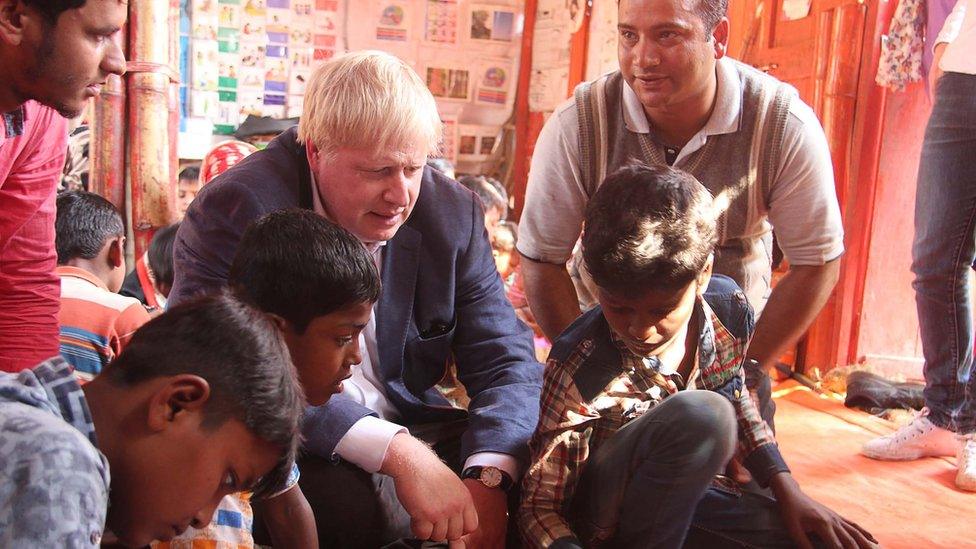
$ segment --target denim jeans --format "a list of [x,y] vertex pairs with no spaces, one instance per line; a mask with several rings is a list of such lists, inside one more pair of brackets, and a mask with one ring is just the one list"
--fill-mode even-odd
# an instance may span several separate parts
[[726,488],[719,488],[711,482],[725,466],[735,450],[736,419],[732,405],[721,396],[710,391],[694,390],[676,393],[620,429],[591,456],[583,472],[572,502],[573,526],[584,547],[609,547],[625,549],[664,548],[791,547],[795,545],[783,524],[776,501],[770,497],[737,489],[733,482]]
[[945,73],[938,83],[934,108],[926,130],[918,176],[915,212],[915,233],[912,268],[924,359],[925,397],[932,423],[953,431],[967,433],[976,431],[976,380],[973,375],[973,332],[969,274],[976,258],[976,75]]

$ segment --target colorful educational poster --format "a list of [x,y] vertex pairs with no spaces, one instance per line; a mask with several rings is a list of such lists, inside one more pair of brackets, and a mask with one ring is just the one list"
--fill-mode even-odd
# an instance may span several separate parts
[[337,0],[317,0],[315,4],[315,9],[313,25],[315,34],[322,34],[337,35],[339,29],[338,10],[339,8]]
[[491,155],[498,141],[499,129],[497,126],[475,125],[459,125],[458,152],[458,161],[484,161]]
[[191,103],[190,116],[195,117],[202,117],[212,119],[217,116],[219,105],[218,92],[214,91],[191,90],[190,94],[191,96],[190,101]]
[[511,42],[515,34],[516,13],[514,8],[503,6],[485,5],[475,4],[470,7],[470,22],[468,36],[471,40],[479,40],[493,42]]
[[507,103],[513,80],[515,77],[510,60],[498,59],[482,63],[477,74],[475,97],[475,104],[502,107]]
[[427,85],[433,96],[440,100],[467,102],[471,99],[471,75],[470,70],[456,67],[428,66],[425,72]]
[[441,114],[441,120],[443,124],[442,139],[439,149],[440,149],[439,157],[443,158],[456,165],[458,158],[458,129],[459,127],[457,115],[451,115]]
[[378,5],[376,28],[376,39],[382,41],[407,42],[409,37],[410,10],[410,5],[405,2],[380,1]]
[[242,67],[238,72],[238,90],[243,91],[259,93],[263,91],[264,87],[264,69],[263,65],[259,67]]
[[249,113],[257,116],[262,116],[264,104],[263,92],[259,91],[242,91],[238,93],[239,105],[239,110],[242,121]]
[[[239,29],[241,24],[241,19],[243,11],[241,4],[241,0],[218,0],[218,5],[217,9],[218,15],[218,23],[219,27],[234,29]],[[196,5],[198,2],[194,2]]]
[[217,29],[219,25],[218,4],[212,1],[192,2],[191,11],[191,36],[198,39],[215,40],[217,36]]
[[203,91],[216,91],[219,73],[218,46],[217,42],[213,40],[197,39],[192,39],[193,52],[192,71],[192,88]]
[[458,39],[459,9],[457,0],[428,0],[426,8],[425,35],[424,39],[429,43],[441,45],[455,45]]
[[221,53],[237,53],[239,50],[239,30],[236,28],[220,27],[218,30],[218,42],[217,40],[218,50]]
[[329,59],[335,55],[336,51],[336,45],[337,37],[332,35],[324,35],[316,34],[314,38],[314,42],[313,61],[323,61]]

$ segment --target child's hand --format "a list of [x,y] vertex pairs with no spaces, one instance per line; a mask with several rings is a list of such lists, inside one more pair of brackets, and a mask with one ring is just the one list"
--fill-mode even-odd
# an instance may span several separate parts
[[872,549],[879,546],[877,540],[867,531],[855,523],[845,519],[835,512],[814,500],[801,491],[792,476],[787,473],[780,473],[773,477],[771,486],[776,496],[787,530],[801,549],[814,549],[807,533],[815,533],[827,547]]

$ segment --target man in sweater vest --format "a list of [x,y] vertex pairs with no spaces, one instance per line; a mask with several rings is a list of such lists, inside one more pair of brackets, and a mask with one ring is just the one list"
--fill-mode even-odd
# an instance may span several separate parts
[[[588,276],[578,260],[567,265],[580,234],[584,207],[605,175],[635,159],[651,165],[672,165],[694,174],[723,205],[714,271],[732,277],[745,291],[756,312],[763,312],[747,355],[768,371],[778,357],[799,339],[827,300],[838,278],[843,232],[827,141],[813,111],[799,99],[792,87],[726,56],[730,26],[726,16],[727,0],[619,0],[618,51],[620,70],[578,87],[574,99],[557,108],[543,129],[533,155],[518,244],[523,260],[526,291],[532,311],[546,334],[553,339],[593,302],[586,289]],[[791,268],[770,293],[772,228]],[[750,387],[759,386],[759,368],[752,368]],[[762,415],[771,420],[771,408]]]

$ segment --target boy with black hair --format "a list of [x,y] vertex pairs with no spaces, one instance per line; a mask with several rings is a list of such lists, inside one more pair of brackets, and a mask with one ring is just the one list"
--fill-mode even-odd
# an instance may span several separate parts
[[125,231],[121,215],[109,201],[96,194],[83,191],[72,191],[58,195],[55,227],[58,264],[56,271],[61,280],[60,337],[60,353],[74,368],[79,378],[87,381],[97,374],[119,354],[135,330],[149,320],[149,315],[138,300],[117,294],[125,274]]
[[142,547],[154,539],[170,539],[188,526],[208,523],[219,500],[229,493],[252,489],[260,497],[278,490],[290,472],[300,439],[299,424],[305,401],[284,342],[267,316],[228,295],[216,295],[188,303],[150,321],[135,334],[126,350],[89,384],[78,386],[66,361],[56,357],[20,374],[0,374],[0,547],[98,547],[105,529],[127,546]]
[[[741,289],[729,278],[712,274],[717,215],[709,192],[690,174],[665,166],[629,165],[609,176],[588,204],[582,241],[583,259],[596,284],[599,306],[581,316],[555,341],[546,370],[540,422],[530,443],[533,458],[525,479],[519,523],[530,547],[680,547],[684,541],[703,546],[727,544],[766,547],[811,546],[808,531],[830,546],[871,547],[870,534],[804,495],[792,478],[768,426],[763,422],[745,385],[742,364],[754,325],[753,314]],[[771,487],[776,500],[741,490],[735,480],[719,475],[735,454],[761,485]]]
[[[310,405],[324,405],[332,395],[343,390],[343,380],[352,375],[351,367],[361,362],[360,334],[370,320],[372,307],[379,297],[381,284],[374,262],[363,245],[349,232],[309,210],[289,209],[270,213],[252,223],[245,231],[230,269],[228,283],[235,294],[269,314],[281,331]],[[252,509],[247,494],[234,494],[224,499],[218,509],[225,515],[256,516],[259,520],[252,521],[258,542],[266,541],[278,549],[289,547],[303,548],[318,547],[316,525],[307,500],[299,487],[297,471],[289,481],[287,489]],[[211,542],[252,543],[250,525],[243,522],[236,528],[216,528],[212,526],[188,531],[179,539]]]
[[172,286],[174,277],[173,250],[176,234],[180,224],[178,222],[160,229],[154,234],[146,253],[136,261],[134,269],[126,276],[119,293],[139,300],[149,312],[164,309]]
[[310,404],[322,405],[334,394],[342,391],[342,381],[352,375],[351,367],[361,361],[359,336],[369,323],[373,305],[380,297],[381,283],[372,257],[359,240],[346,230],[309,210],[291,209],[270,213],[250,225],[243,236],[229,273],[228,284],[241,296],[272,316],[282,330]]
[[177,206],[181,219],[185,214],[187,209],[194,199],[199,191],[201,186],[200,177],[200,166],[189,166],[180,171],[178,178],[177,197]]

